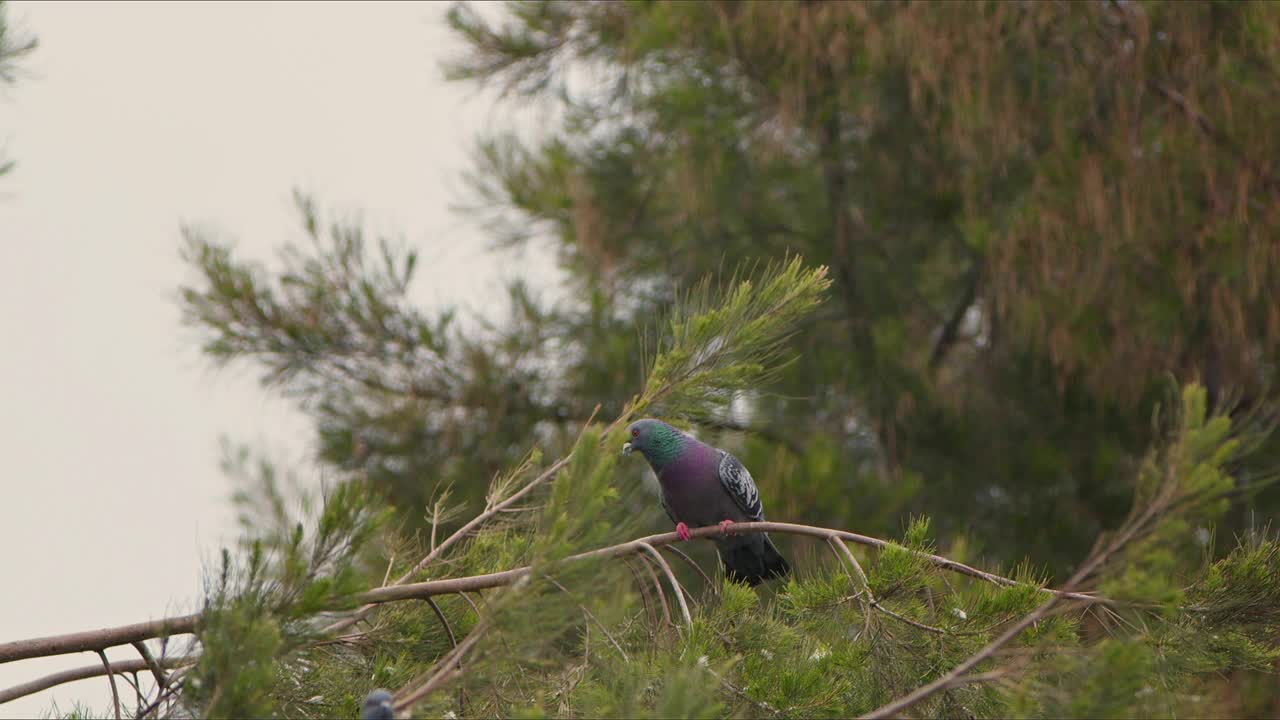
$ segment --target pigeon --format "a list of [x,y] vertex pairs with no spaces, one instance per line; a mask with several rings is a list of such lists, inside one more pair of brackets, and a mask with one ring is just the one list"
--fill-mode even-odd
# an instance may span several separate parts
[[393,698],[391,693],[384,689],[375,689],[364,699],[360,716],[361,720],[395,720],[395,714],[392,702]]
[[641,419],[626,428],[629,438],[622,448],[625,455],[638,451],[648,462],[659,480],[661,502],[682,540],[689,540],[689,527],[720,525],[722,534],[714,540],[727,577],[731,580],[753,586],[771,577],[784,577],[791,569],[766,534],[731,535],[731,523],[765,520],[757,488],[750,474],[738,459],[728,452],[708,445],[664,422],[654,419]]

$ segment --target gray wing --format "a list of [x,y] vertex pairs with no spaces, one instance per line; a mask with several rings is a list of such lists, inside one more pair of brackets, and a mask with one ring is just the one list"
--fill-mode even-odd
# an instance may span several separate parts
[[718,475],[722,487],[749,520],[754,521],[763,520],[763,509],[757,488],[750,474],[738,459],[729,453],[721,450],[718,466]]

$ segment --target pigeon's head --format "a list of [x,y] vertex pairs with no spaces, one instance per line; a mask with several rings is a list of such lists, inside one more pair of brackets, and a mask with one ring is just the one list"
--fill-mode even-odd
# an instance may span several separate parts
[[371,692],[364,700],[360,716],[362,720],[394,720],[395,716],[392,702],[393,700],[391,693],[383,689],[378,689]]
[[627,431],[628,440],[623,444],[623,453],[628,455],[635,451],[640,452],[651,464],[660,465],[674,457],[684,446],[686,439],[685,434],[665,423],[655,419],[641,419],[628,426]]

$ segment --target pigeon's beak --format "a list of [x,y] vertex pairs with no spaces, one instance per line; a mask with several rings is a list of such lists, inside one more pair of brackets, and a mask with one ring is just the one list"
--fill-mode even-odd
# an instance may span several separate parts
[[633,450],[633,445],[629,442],[625,442],[623,446],[622,451],[624,455],[630,455]]

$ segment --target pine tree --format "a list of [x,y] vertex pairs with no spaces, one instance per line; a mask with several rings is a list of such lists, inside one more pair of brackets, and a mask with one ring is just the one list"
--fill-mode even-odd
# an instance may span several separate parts
[[[1280,342],[1277,171],[1267,159],[1276,156],[1277,6],[1265,3],[984,3],[941,6],[882,3],[511,3],[499,22],[460,4],[450,17],[470,49],[450,67],[456,78],[495,85],[517,98],[555,104],[564,120],[532,143],[499,134],[480,145],[477,208],[504,243],[527,243],[532,232],[553,239],[582,301],[640,321],[669,304],[673,291],[739,258],[776,258],[793,251],[832,266],[835,300],[796,337],[801,360],[752,405],[750,461],[799,500],[787,515],[893,533],[903,513],[928,512],[948,538],[968,530],[1002,561],[1016,561],[1026,551],[1062,575],[1101,531],[1122,521],[1133,488],[1125,479],[1154,439],[1148,418],[1173,379],[1204,382],[1216,407],[1272,414],[1276,408],[1274,355]],[[1222,526],[1221,541],[1246,529],[1240,514]],[[1274,445],[1243,478],[1274,464]],[[630,337],[633,323],[609,326]],[[1274,491],[1261,507],[1275,511]]]
[[[476,206],[500,248],[549,240],[567,274],[566,302],[542,307],[520,283],[509,288],[507,321],[469,330],[452,310],[427,312],[408,301],[417,254],[326,215],[310,197],[297,197],[303,237],[270,268],[189,227],[183,251],[197,278],[182,289],[182,310],[216,363],[247,362],[312,417],[326,489],[311,495],[267,457],[229,445],[224,469],[239,483],[244,539],[211,570],[202,612],[153,624],[142,637],[172,636],[169,654],[135,664],[163,680],[139,715],[353,717],[372,688],[393,688],[398,707],[417,716],[948,716],[985,717],[1256,716],[1275,711],[1280,629],[1280,538],[1243,518],[1273,513],[1276,317],[1276,140],[1277,8],[1271,4],[511,3],[494,22],[462,4],[450,18],[469,50],[448,69],[461,82],[497,83],[514,100],[549,102],[558,114],[543,138],[486,137],[477,147]],[[766,528],[794,561],[794,576],[753,590],[723,581],[706,543],[677,544],[636,463],[618,464],[619,427],[640,414],[664,416],[736,452],[759,482],[773,524]],[[0,662],[40,653],[22,642],[0,645]],[[120,634],[76,639],[98,651]]]
[[[153,623],[149,629],[0,646],[0,662],[41,653],[41,648],[86,649],[147,637],[192,632],[198,640],[177,657],[159,658],[176,669],[141,715],[221,717],[267,716],[352,716],[372,687],[394,687],[397,709],[422,716],[758,717],[943,715],[1084,717],[1200,715],[1223,710],[1217,697],[1226,673],[1264,670],[1280,659],[1280,537],[1254,532],[1222,553],[1196,530],[1220,520],[1239,487],[1227,469],[1257,447],[1259,436],[1209,408],[1206,389],[1192,384],[1170,399],[1151,448],[1137,470],[1130,513],[1082,559],[1065,589],[1048,589],[1044,575],[1025,563],[1000,576],[959,563],[961,546],[939,556],[929,519],[915,518],[896,542],[799,524],[742,525],[739,531],[770,530],[802,561],[787,582],[753,589],[726,581],[693,544],[681,553],[674,533],[638,537],[642,514],[655,500],[617,466],[620,427],[640,413],[704,416],[786,367],[790,331],[819,308],[831,285],[825,269],[793,260],[740,277],[720,288],[708,281],[677,300],[647,366],[646,380],[609,424],[588,420],[565,456],[550,462],[536,449],[490,484],[484,510],[448,536],[411,536],[392,523],[366,482],[344,481],[319,497],[290,498],[275,466],[240,452],[228,459],[228,472],[242,479],[244,543],[213,572],[202,613]],[[1226,715],[1255,714],[1270,694],[1236,693]],[[720,532],[711,527],[694,530],[699,538]],[[298,498],[301,518],[286,510]]]

